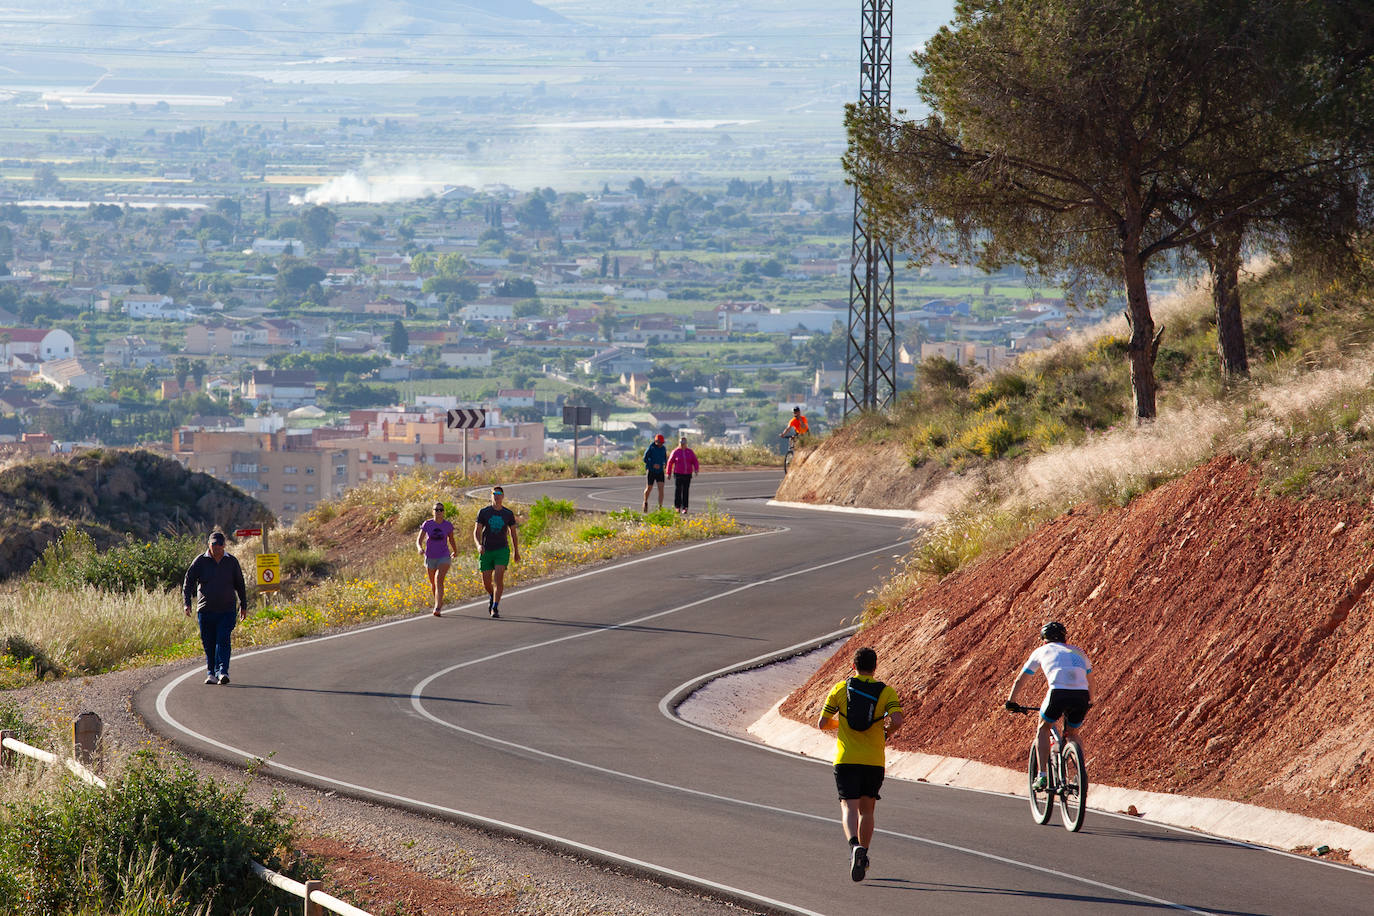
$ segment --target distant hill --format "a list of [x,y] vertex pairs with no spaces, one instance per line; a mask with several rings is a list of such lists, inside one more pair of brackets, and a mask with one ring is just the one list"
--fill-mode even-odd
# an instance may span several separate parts
[[120,451],[92,451],[69,458],[45,458],[14,464],[0,471],[0,580],[26,572],[47,546],[72,527],[84,530],[102,550],[130,538],[150,539],[163,534],[204,533],[217,526],[227,529],[273,518],[268,508],[240,491],[204,473],[189,471],[176,461],[144,450]]
[[141,4],[138,16],[130,18],[124,10],[93,8],[73,17],[73,29],[83,26],[100,31],[107,42],[111,36],[105,30],[118,27],[117,40],[141,43],[152,40],[182,48],[251,45],[295,44],[311,40],[330,46],[360,33],[374,40],[393,37],[422,44],[430,32],[462,34],[512,23],[570,24],[570,19],[531,0],[321,0],[307,4],[286,5],[250,0],[220,4],[196,3],[153,3]]

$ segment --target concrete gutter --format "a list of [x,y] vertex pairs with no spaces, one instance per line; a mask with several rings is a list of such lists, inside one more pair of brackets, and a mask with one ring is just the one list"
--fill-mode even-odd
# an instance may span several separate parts
[[945,516],[940,513],[900,509],[878,509],[862,507],[782,501],[769,499],[765,505],[774,507],[875,516],[906,519],[928,525],[942,520]]

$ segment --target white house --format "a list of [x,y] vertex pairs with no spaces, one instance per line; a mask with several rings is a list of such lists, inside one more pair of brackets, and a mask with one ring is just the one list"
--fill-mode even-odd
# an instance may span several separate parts
[[291,408],[314,404],[317,394],[315,373],[311,371],[258,370],[253,371],[242,390],[243,398],[258,403],[267,402],[273,405]]
[[131,318],[151,318],[155,319],[169,317],[169,313],[174,312],[174,302],[171,296],[155,294],[129,294],[123,298],[123,311]]
[[464,306],[459,311],[459,317],[465,321],[481,320],[486,321],[510,321],[514,319],[514,306],[509,304],[483,303],[479,302]]
[[252,244],[251,253],[273,257],[285,255],[303,256],[306,249],[302,240],[291,238],[278,239],[266,238],[255,238]]
[[535,389],[498,389],[496,401],[498,406],[511,408],[522,407],[535,407]]
[[449,345],[441,348],[439,356],[440,362],[444,365],[451,368],[486,368],[492,366],[492,351],[486,346]]
[[7,362],[14,356],[28,356],[40,361],[70,358],[76,355],[74,339],[70,333],[62,329],[51,330],[31,328],[0,327],[0,361]]

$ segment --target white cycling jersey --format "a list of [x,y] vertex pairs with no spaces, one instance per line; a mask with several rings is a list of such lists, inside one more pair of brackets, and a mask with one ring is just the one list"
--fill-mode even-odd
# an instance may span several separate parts
[[1062,643],[1050,642],[1044,644],[1033,652],[1023,668],[1024,672],[1030,674],[1043,670],[1050,689],[1089,690],[1087,675],[1093,668],[1080,648]]

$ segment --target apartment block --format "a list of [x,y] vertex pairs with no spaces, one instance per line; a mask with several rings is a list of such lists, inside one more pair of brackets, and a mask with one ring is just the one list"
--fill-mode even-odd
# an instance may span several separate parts
[[269,433],[243,429],[217,430],[183,427],[177,430],[174,440],[174,455],[190,469],[205,472],[242,490],[267,505],[280,521],[290,523],[323,500],[337,498],[358,482],[359,459],[356,451],[332,441],[316,444],[313,430],[277,430]]

